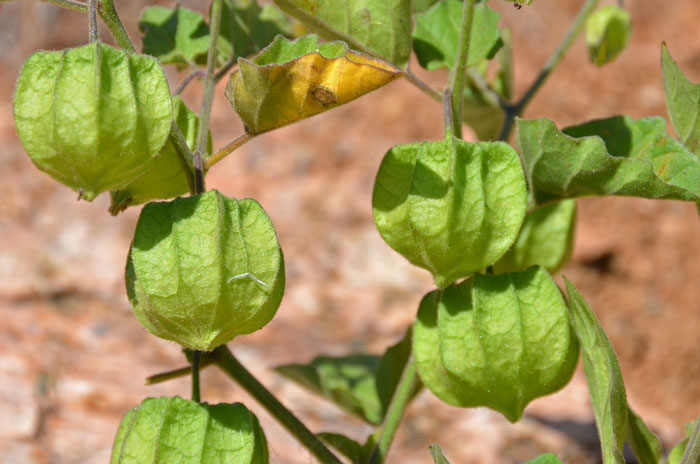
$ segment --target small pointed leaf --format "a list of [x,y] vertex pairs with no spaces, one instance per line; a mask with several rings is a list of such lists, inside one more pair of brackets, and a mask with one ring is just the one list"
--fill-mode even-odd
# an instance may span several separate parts
[[38,51],[31,55],[24,64],[17,81],[14,97],[14,117],[20,141],[35,165],[58,181],[81,193],[89,202],[102,192],[123,187],[148,170],[155,161],[169,134],[172,117],[172,108],[169,87],[161,66],[155,58],[121,51],[100,42],[95,42],[84,46],[58,51]]
[[181,69],[195,64],[205,64],[210,40],[210,30],[202,14],[198,12],[177,5],[174,9],[160,6],[146,7],[142,12],[139,21],[139,28],[142,33],[143,53],[154,56],[164,64],[175,64]]
[[153,335],[176,342],[184,347],[208,352],[239,335],[254,332],[268,323],[276,313],[284,290],[284,268],[282,254],[273,226],[259,203],[251,199],[238,200],[221,195],[218,191],[213,190],[203,194],[178,198],[169,202],[150,203],[144,207],[139,218],[126,269],[127,293],[133,310],[138,319]]
[[640,464],[657,464],[662,462],[663,448],[659,439],[648,427],[644,422],[641,417],[628,407],[627,439],[637,459]]
[[258,52],[268,45],[278,35],[290,35],[290,25],[283,12],[271,3],[260,6],[256,0],[223,0],[223,7],[221,25],[221,33],[218,45],[220,53],[224,60],[246,57]]
[[545,453],[523,464],[563,464],[554,453]]
[[515,151],[507,144],[498,142],[469,143],[460,139],[452,139],[395,146],[387,153],[380,166],[373,191],[373,210],[374,220],[382,237],[389,245],[412,263],[431,272],[438,287],[443,288],[460,278],[465,277],[496,262],[514,242],[525,215],[526,189],[520,161]]
[[623,447],[627,431],[628,408],[625,389],[617,357],[611,343],[591,309],[583,297],[573,285],[565,278],[566,286],[569,299],[569,307],[574,328],[580,342],[585,372],[592,401],[601,444],[604,463],[624,463]]
[[[452,68],[455,64],[461,28],[462,10],[465,2],[458,0],[444,0],[436,4],[429,10],[416,16],[416,23],[413,33],[413,47],[419,62],[421,66],[429,70],[441,68]],[[489,8],[486,3],[480,3],[475,8],[467,65],[473,65],[485,59],[493,57],[502,44],[498,28],[500,14]]]
[[602,66],[610,62],[622,52],[627,46],[631,32],[631,24],[630,15],[624,8],[613,4],[600,7],[589,16],[586,22],[586,28],[585,39],[588,49],[591,62],[598,66]]
[[450,464],[448,460],[445,457],[440,447],[440,446],[433,444],[428,447],[435,464]]
[[487,406],[502,413],[513,423],[520,418],[525,407],[532,399],[549,394],[562,388],[572,376],[578,356],[578,345],[571,329],[564,301],[555,283],[543,268],[532,268],[525,271],[494,276],[478,274],[459,284],[448,287],[442,293],[434,292],[423,299],[414,329],[414,352],[419,374],[424,384],[437,396],[447,403],[463,407]]
[[316,35],[309,35],[292,42],[280,36],[253,60],[239,59],[239,69],[232,74],[226,89],[227,97],[251,132],[260,133],[289,124],[325,111],[348,102],[380,87],[403,75],[401,71],[386,63],[348,49],[343,42],[318,43]]
[[[111,204],[109,210],[114,216],[130,206],[141,204],[152,200],[169,199],[187,193],[190,188],[189,169],[178,149],[172,141],[168,140],[151,168],[144,174],[122,189],[111,192]],[[186,106],[179,96],[175,96],[173,100],[173,118],[182,132],[189,147],[194,147],[198,125],[198,116]],[[211,153],[211,135],[208,141],[207,149]]]
[[209,463],[214,464],[234,463],[239,464],[265,464],[269,462],[268,451],[265,435],[254,414],[241,403],[212,405],[184,400],[178,397],[147,398],[138,406],[129,411],[122,420],[113,446],[110,464],[147,464],[168,463],[191,464]]
[[521,149],[525,171],[537,203],[591,195],[611,195],[634,196],[653,199],[670,199],[688,201],[700,200],[700,161],[667,133],[664,118],[652,117],[635,120],[626,116],[618,116],[613,118],[598,120],[559,131],[550,119],[518,120],[518,143]]
[[294,364],[279,366],[274,370],[313,392],[318,394],[333,402],[342,408],[372,424],[379,424],[383,419],[411,351],[411,337],[407,336],[402,341],[388,349],[382,357],[361,354],[342,357],[319,356],[308,364]]
[[693,153],[700,156],[700,99],[700,84],[691,83],[686,77],[671,56],[665,44],[662,44],[662,67],[667,107],[672,124],[682,143]]
[[544,266],[550,273],[555,273],[567,263],[572,253],[576,218],[576,200],[566,200],[541,206],[527,215],[519,234],[514,244],[506,254],[494,265],[495,272],[499,273],[523,270],[534,265]]
[[[668,464],[681,464],[684,455],[691,436],[695,427],[696,421],[698,420],[685,424],[686,437],[674,446],[669,453],[667,461],[668,461]],[[692,464],[698,464],[696,463],[689,463]]]
[[334,0],[275,0],[276,4],[283,10],[301,21],[312,30],[327,40],[340,40],[348,44],[351,49],[384,59],[402,69],[408,62],[411,50],[411,0],[345,0],[341,2]]

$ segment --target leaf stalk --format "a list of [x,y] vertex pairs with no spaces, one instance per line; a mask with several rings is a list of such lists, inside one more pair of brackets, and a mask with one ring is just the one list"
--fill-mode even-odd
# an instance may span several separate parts
[[463,10],[461,27],[458,46],[455,66],[451,69],[448,81],[448,87],[452,89],[453,130],[456,137],[462,138],[462,113],[463,91],[465,86],[467,66],[473,23],[476,0],[465,0]]
[[235,357],[226,345],[221,345],[210,354],[213,361],[221,370],[235,381],[252,396],[274,417],[306,448],[323,464],[341,464],[340,460],[290,411],[246,369]]

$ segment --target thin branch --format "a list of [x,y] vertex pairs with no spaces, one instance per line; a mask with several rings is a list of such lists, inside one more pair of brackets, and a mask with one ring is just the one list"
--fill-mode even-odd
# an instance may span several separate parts
[[216,84],[215,75],[215,71],[217,55],[217,47],[220,30],[222,14],[222,0],[213,0],[211,5],[210,24],[210,37],[203,97],[199,117],[199,124],[197,134],[197,142],[194,154],[195,178],[195,189],[194,194],[202,193],[205,189],[204,184],[204,170],[203,157],[206,152],[209,130],[211,111],[213,103],[214,91]]
[[229,71],[237,64],[238,60],[236,57],[232,57],[224,63],[221,67],[216,73],[214,78],[216,82],[219,82],[222,78],[226,76]]
[[89,9],[88,19],[89,17],[89,42],[95,42],[99,40],[99,34],[97,20],[98,0],[89,0],[88,11]]
[[454,129],[453,121],[454,113],[452,106],[453,99],[452,98],[452,89],[449,87],[447,87],[444,92],[443,101],[444,122],[445,130],[445,139],[451,139],[455,136]]
[[507,141],[514,126],[515,118],[521,115],[524,111],[529,103],[541,88],[562,59],[573,43],[591,12],[596,6],[599,0],[586,0],[582,5],[574,21],[560,43],[547,61],[538,75],[518,102],[510,108],[504,108],[506,111],[506,115],[499,138],[502,141]]
[[416,366],[412,354],[404,367],[402,375],[388,409],[386,417],[377,443],[369,460],[369,464],[382,464],[386,459],[391,445],[404,413],[405,409],[413,395],[418,379]]
[[236,359],[226,345],[221,345],[212,352],[210,356],[218,367],[235,381],[254,398],[274,417],[305,447],[323,464],[341,464],[340,460],[321,442],[317,436],[313,433],[267,389]]
[[67,9],[84,13],[88,13],[88,4],[74,0],[41,0],[42,2],[56,5],[61,7]]
[[256,134],[251,134],[246,132],[209,157],[205,159],[204,167],[207,171],[212,166],[220,161],[231,153],[239,148],[251,140],[256,137]]
[[467,66],[471,37],[475,6],[476,0],[464,0],[461,28],[460,33],[456,59],[456,63],[452,68],[448,80],[448,85],[452,90],[452,103],[453,115],[452,122],[455,136],[461,138],[462,134],[462,113],[463,91],[465,83]]
[[101,4],[100,15],[107,25],[112,35],[119,46],[123,49],[130,52],[136,52],[136,49],[121,21],[114,6],[113,0],[101,0]]
[[[189,376],[192,371],[192,366],[188,366],[157,374],[147,377],[145,381],[146,385],[152,385],[160,383],[182,377]],[[200,371],[212,364],[211,360],[208,356],[200,357]]]
[[191,367],[192,379],[192,401],[199,403],[201,399],[200,390],[200,356],[201,352],[197,350],[193,350],[191,353],[192,357]]
[[417,76],[409,70],[405,71],[405,76],[408,81],[413,84],[427,95],[439,102],[441,102],[443,97],[441,93],[422,80]]
[[206,70],[194,70],[187,75],[175,89],[173,92],[173,96],[180,95],[191,81],[192,81],[196,78],[203,78],[206,74]]

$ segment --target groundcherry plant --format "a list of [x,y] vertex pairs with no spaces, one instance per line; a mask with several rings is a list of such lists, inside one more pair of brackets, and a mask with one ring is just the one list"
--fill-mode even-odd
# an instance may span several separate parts
[[[700,202],[700,86],[689,82],[664,46],[660,49],[668,110],[678,140],[668,134],[664,118],[616,116],[559,129],[552,120],[518,118],[580,33],[584,33],[591,61],[602,67],[626,48],[631,18],[621,5],[585,0],[569,31],[522,98],[512,98],[511,35],[487,0],[279,0],[261,5],[254,0],[212,0],[207,15],[181,7],[150,6],[140,16],[142,54],[134,47],[118,16],[112,0],[43,0],[87,15],[89,43],[72,49],[36,52],[27,59],[18,77],[14,97],[14,118],[19,139],[36,166],[89,202],[102,193],[111,195],[111,214],[144,203],[126,261],[125,288],[135,316],[151,334],[182,345],[189,367],[149,377],[149,384],[191,374],[191,401],[176,397],[148,398],[125,414],[114,440],[111,463],[268,463],[267,437],[254,414],[243,403],[210,405],[200,400],[199,369],[213,364],[242,386],[321,463],[384,463],[405,409],[421,390],[457,407],[489,407],[516,423],[531,400],[555,392],[568,384],[581,354],[594,410],[604,463],[624,463],[623,446],[628,442],[639,463],[700,463],[700,425],[688,425],[688,437],[665,455],[660,442],[629,406],[616,354],[587,302],[569,280],[562,291],[552,278],[571,256],[578,196],[618,195]],[[205,188],[205,175],[216,163],[258,135],[337,107],[403,77],[432,97],[444,110],[444,139],[394,146],[383,156],[371,199],[374,222],[389,247],[433,276],[435,289],[424,296],[403,339],[380,356],[318,357],[309,363],[278,366],[275,371],[375,426],[375,432],[361,442],[336,432],[311,431],[244,368],[226,345],[238,336],[259,330],[274,317],[286,289],[284,257],[272,222],[255,199],[234,199]],[[244,123],[245,133],[218,150],[212,149],[209,124],[215,85],[227,78],[225,96]],[[448,69],[447,81],[441,91],[424,83],[407,67],[412,54],[426,70]],[[187,85],[200,81],[204,94],[198,113],[177,97]],[[169,64],[188,74],[171,91],[162,67]],[[101,42],[96,24],[101,16],[119,48]],[[425,453],[426,462],[448,463],[439,445],[432,445]],[[462,139],[463,122],[482,140],[473,143]],[[551,452],[528,462],[560,463]],[[533,0],[509,0],[515,8],[526,8]]]

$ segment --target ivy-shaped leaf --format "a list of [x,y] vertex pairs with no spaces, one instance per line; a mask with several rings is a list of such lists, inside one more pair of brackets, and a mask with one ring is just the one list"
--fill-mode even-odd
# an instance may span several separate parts
[[496,262],[514,242],[525,215],[526,189],[520,161],[515,151],[507,144],[500,142],[470,143],[460,139],[452,139],[395,146],[385,155],[376,178],[373,194],[373,214],[375,223],[383,239],[410,262],[431,272],[439,288],[445,288],[457,279],[468,276]]
[[449,404],[462,407],[487,406],[501,413],[510,421],[515,422],[520,418],[526,405],[535,398],[549,394],[562,388],[573,375],[578,356],[578,344],[571,328],[564,300],[555,283],[544,269],[534,267],[525,271],[494,276],[478,274],[459,284],[428,294],[421,303],[414,329],[414,354],[421,381],[438,397]]
[[379,424],[383,419],[411,351],[410,334],[397,344],[389,348],[382,357],[361,354],[342,357],[319,356],[308,364],[294,364],[279,366],[275,370],[279,373],[315,393],[333,402],[342,408],[372,424]]
[[195,64],[205,64],[211,34],[202,13],[178,6],[171,8],[159,6],[152,6],[144,9],[139,20],[139,28],[143,34],[142,40],[144,53],[157,57],[164,64],[176,64],[180,69]]
[[226,60],[253,55],[268,45],[278,35],[290,35],[290,26],[285,14],[272,4],[266,4],[261,7],[256,0],[223,0],[223,4],[220,39],[218,44],[220,55]]
[[691,83],[686,77],[671,56],[665,44],[662,44],[662,67],[667,107],[672,124],[682,143],[693,153],[700,156],[700,108],[700,84]]
[[[190,190],[190,171],[178,149],[172,141],[168,140],[159,155],[153,166],[144,174],[122,189],[111,192],[111,202],[109,210],[111,214],[115,215],[131,206],[141,204],[153,200],[168,199],[185,194]],[[196,114],[186,106],[180,97],[173,97],[173,118],[182,132],[189,147],[193,148],[195,143],[199,120]],[[211,152],[211,136],[209,136],[207,147],[208,152]]]
[[555,273],[567,263],[573,250],[573,242],[576,218],[576,205],[575,200],[565,200],[544,205],[527,214],[519,235],[514,244],[509,250],[494,266],[496,273],[508,272],[522,270],[534,265],[544,266],[551,273]]
[[343,42],[319,43],[316,35],[308,35],[291,42],[281,35],[251,61],[239,58],[239,69],[232,74],[226,89],[226,95],[251,133],[260,133],[289,124],[325,111],[348,102],[382,86],[403,75],[402,71],[385,62],[348,49]]
[[401,68],[405,67],[409,60],[411,48],[411,0],[345,0],[341,2],[334,0],[275,0],[276,4],[287,13],[297,18],[313,31],[328,40],[340,40],[346,42],[352,49],[384,59]]
[[127,413],[120,424],[113,446],[110,464],[147,464],[170,463],[190,464],[213,463],[263,464],[269,463],[268,449],[265,435],[255,415],[241,403],[212,405],[184,400],[178,397],[147,398]]
[[172,105],[169,87],[162,68],[155,58],[122,51],[100,42],[94,42],[87,45],[64,50],[35,52],[25,62],[18,78],[14,98],[14,118],[19,138],[25,150],[36,166],[60,182],[79,192],[83,199],[90,201],[102,192],[122,188],[147,171],[156,160],[168,137],[172,119]]
[[[441,68],[452,68],[455,64],[461,26],[462,13],[464,2],[459,0],[444,0],[437,3],[429,10],[416,16],[416,23],[413,33],[413,48],[421,66],[429,70]],[[486,3],[480,3],[475,8],[468,59],[467,64],[472,65],[482,60],[493,57],[502,44],[498,28],[500,14],[489,8]]]
[[622,52],[627,46],[631,32],[631,25],[630,14],[623,8],[617,5],[605,5],[592,13],[588,18],[586,22],[586,27],[585,40],[589,51],[589,55],[591,62],[598,66],[602,66],[610,62]]
[[592,310],[584,298],[568,279],[564,278],[569,299],[568,305],[573,325],[581,346],[584,368],[595,416],[600,439],[604,464],[625,462],[623,456],[623,445],[627,438],[639,462],[644,464],[659,463],[661,456],[661,446],[659,441],[648,428],[641,418],[634,413],[627,404],[625,387],[616,354],[612,345]]
[[700,200],[700,161],[681,144],[667,134],[665,120],[656,116],[635,120],[626,116],[618,116],[613,118],[598,120],[559,131],[552,120],[546,119],[531,120],[519,119],[517,123],[519,144],[527,177],[537,203],[591,195],[618,195],[657,199],[670,199],[688,201]]

